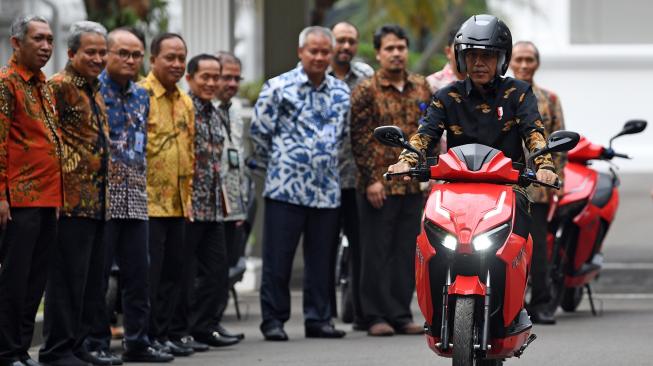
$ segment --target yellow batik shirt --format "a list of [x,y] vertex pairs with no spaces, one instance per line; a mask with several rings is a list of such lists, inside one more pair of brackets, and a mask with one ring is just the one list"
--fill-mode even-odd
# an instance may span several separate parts
[[147,144],[146,148],[147,172],[148,211],[150,217],[182,217],[191,218],[191,197],[194,156],[193,144],[194,140],[194,109],[192,101],[189,96],[178,87],[172,92],[168,92],[151,72],[148,76],[138,83],[147,90],[150,97],[150,108],[147,127]]

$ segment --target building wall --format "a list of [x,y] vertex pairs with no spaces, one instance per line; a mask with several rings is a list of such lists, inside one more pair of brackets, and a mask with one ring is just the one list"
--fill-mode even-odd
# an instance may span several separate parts
[[[535,78],[535,82],[558,93],[562,102],[568,129],[576,131],[599,143],[607,144],[611,136],[617,133],[625,121],[636,118],[644,119],[653,124],[653,110],[649,106],[650,94],[649,86],[653,79],[653,28],[647,23],[636,28],[651,36],[640,36],[629,39],[614,36],[614,32],[621,32],[625,35],[631,32],[629,22],[639,19],[632,14],[652,14],[653,2],[641,0],[622,0],[618,3],[608,0],[560,0],[556,1],[534,0],[527,2],[512,0],[489,0],[491,12],[506,20],[511,28],[513,40],[532,40],[541,51],[541,66]],[[622,169],[630,171],[653,171],[653,151],[650,147],[650,142],[653,138],[653,125],[639,135],[620,137],[614,144],[615,149],[631,154],[635,159],[628,161],[616,161]]]

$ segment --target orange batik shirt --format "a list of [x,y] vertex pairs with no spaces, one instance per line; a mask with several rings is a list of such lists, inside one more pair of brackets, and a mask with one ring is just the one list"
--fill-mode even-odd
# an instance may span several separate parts
[[61,150],[61,137],[57,125],[54,100],[50,89],[45,82],[45,75],[41,72],[36,74],[17,63],[13,56],[8,65],[0,69],[0,201],[8,201],[11,207],[61,207],[63,199],[60,162]]

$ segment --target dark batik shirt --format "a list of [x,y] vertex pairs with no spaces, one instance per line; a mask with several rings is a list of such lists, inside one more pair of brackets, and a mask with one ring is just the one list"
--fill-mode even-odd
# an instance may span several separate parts
[[124,219],[140,219],[144,220],[148,219],[147,202],[146,171],[147,120],[149,112],[149,96],[145,89],[130,81],[124,88],[110,78],[105,70],[99,77],[100,83],[100,91],[105,101],[110,133],[110,160],[108,179],[109,201],[109,217]]
[[221,122],[219,112],[211,101],[204,101],[190,93],[195,110],[195,131],[194,140],[195,162],[192,190],[192,201],[193,217],[195,221],[211,222],[222,221],[224,217],[221,202],[221,183],[220,174],[223,144],[224,139],[221,133]]
[[105,219],[107,202],[106,181],[109,150],[108,146],[109,132],[104,101],[99,91],[99,82],[96,78],[91,84],[68,64],[64,70],[54,75],[48,82],[53,91],[63,140],[63,155],[62,162],[64,193],[64,204],[61,214],[68,217],[81,217],[97,219]]
[[[537,101],[529,84],[509,77],[495,79],[492,86],[484,96],[474,88],[471,79],[455,82],[439,90],[434,96],[416,134],[409,139],[412,145],[430,155],[445,130],[447,131],[447,143],[449,148],[466,144],[477,143],[489,146],[500,150],[515,162],[524,163],[525,159],[522,141],[530,152],[543,148],[545,144],[543,124],[537,106]],[[545,168],[555,171],[550,155],[546,154],[537,158],[535,162],[537,168]],[[417,160],[415,154],[404,152],[401,159],[414,165]]]
[[351,131],[352,149],[359,172],[357,183],[357,189],[361,192],[365,192],[367,187],[376,182],[384,182],[386,194],[396,195],[420,192],[419,182],[407,182],[397,179],[390,181],[384,181],[383,175],[387,170],[388,166],[396,162],[401,150],[383,145],[373,137],[373,132],[376,127],[387,125],[394,125],[400,127],[406,134],[411,135],[417,131],[419,119],[427,105],[430,97],[430,92],[424,77],[414,74],[406,73],[404,89],[400,91],[392,85],[382,70],[376,72],[372,78],[362,81],[354,90],[352,94],[351,123]]

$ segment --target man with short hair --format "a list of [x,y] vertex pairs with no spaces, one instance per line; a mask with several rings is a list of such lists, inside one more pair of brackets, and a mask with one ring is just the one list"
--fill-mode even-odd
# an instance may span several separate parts
[[[531,269],[531,280],[532,290],[531,299],[528,305],[528,311],[532,321],[541,324],[555,324],[555,309],[551,309],[549,304],[551,300],[549,270],[549,265],[547,255],[547,234],[549,203],[555,191],[541,186],[532,186],[528,186],[528,193],[532,201],[531,208],[532,223],[531,233],[533,240],[533,251]],[[534,76],[540,65],[539,51],[533,43],[528,41],[519,41],[514,44],[510,63],[510,67],[514,74],[516,79],[524,81],[531,85],[542,120],[546,137],[555,131],[564,129],[564,120],[560,100],[556,94],[534,83]],[[561,178],[566,160],[566,153],[553,154],[555,166]]]
[[[124,331],[123,353],[122,360],[130,362],[163,362],[173,360],[172,355],[162,353],[152,348],[148,335],[148,325],[150,311],[148,277],[149,265],[147,243],[148,235],[145,149],[146,145],[146,127],[149,110],[149,97],[145,89],[135,84],[133,80],[138,74],[144,53],[144,44],[129,29],[119,28],[108,34],[108,53],[106,69],[99,76],[101,93],[106,104],[110,136],[110,162],[108,175],[109,209],[110,220],[105,225],[105,237],[106,253],[102,294],[106,293],[108,278],[115,259],[119,269]],[[110,356],[111,331],[107,312],[104,306],[102,311],[97,313],[93,331],[86,341],[88,351]]]
[[349,90],[345,83],[326,73],[335,41],[330,29],[315,26],[305,28],[299,35],[298,55],[301,61],[295,69],[267,81],[256,104],[251,129],[251,134],[258,159],[267,165],[264,193],[265,207],[261,295],[262,321],[260,328],[266,340],[285,342],[288,338],[282,326],[290,318],[290,295],[288,290],[295,250],[303,233],[304,265],[304,313],[306,337],[341,338],[346,334],[332,325],[329,294],[330,258],[338,231],[338,209],[340,202],[338,151],[347,132],[346,118],[349,108]]
[[63,173],[64,203],[59,222],[59,235],[53,256],[45,298],[44,327],[44,342],[39,353],[40,362],[50,365],[62,365],[71,366],[88,364],[107,365],[112,364],[112,358],[89,353],[83,343],[90,330],[95,314],[103,309],[103,272],[105,256],[105,248],[103,239],[105,222],[108,216],[107,185],[107,172],[109,152],[109,136],[105,105],[99,90],[99,75],[105,67],[107,54],[106,29],[98,23],[87,21],[72,24],[68,41],[69,62],[64,70],[53,76],[49,82],[54,94],[63,143],[62,169]]
[[380,68],[373,77],[360,83],[352,92],[351,131],[353,152],[359,172],[357,184],[359,194],[357,200],[360,220],[361,260],[361,305],[370,336],[389,336],[395,333],[410,334],[422,334],[423,327],[413,322],[410,306],[415,288],[414,267],[414,254],[416,238],[419,232],[421,207],[423,199],[418,183],[386,182],[382,176],[388,166],[396,157],[396,149],[384,146],[373,138],[372,131],[380,125],[396,125],[411,134],[417,130],[419,119],[430,97],[428,86],[422,76],[410,73],[406,70],[409,41],[405,31],[397,25],[384,25],[374,33],[374,45]]
[[195,163],[192,187],[192,203],[193,221],[186,225],[185,277],[182,283],[182,293],[170,330],[170,337],[173,342],[200,351],[208,350],[208,345],[215,347],[223,347],[238,343],[240,339],[223,337],[213,329],[213,320],[217,309],[224,298],[228,296],[228,269],[224,230],[220,172],[224,137],[221,135],[219,113],[212,103],[220,76],[221,66],[216,57],[208,54],[201,54],[193,57],[188,63],[186,78],[190,90],[189,95],[194,104],[195,114],[195,126],[194,143]]
[[32,15],[18,18],[11,25],[10,43],[14,51],[7,65],[0,70],[0,224],[5,232],[2,263],[0,270],[0,365],[5,366],[39,365],[28,355],[34,329],[34,321],[46,282],[50,258],[56,235],[57,222],[56,213],[63,200],[61,180],[61,137],[52,92],[45,82],[45,76],[41,70],[49,60],[53,49],[53,33],[46,19]]
[[[347,308],[341,309],[341,316],[344,322],[354,322],[354,328],[364,328],[362,311],[360,305],[359,291],[360,267],[359,222],[356,204],[356,179],[357,171],[351,147],[351,136],[345,136],[339,158],[341,195],[340,218],[340,228],[346,237],[349,245],[349,285],[347,289],[347,294],[341,294],[349,299],[345,302]],[[358,48],[359,34],[358,30],[352,23],[342,21],[336,24],[331,28],[336,40],[336,44],[328,73],[346,83],[351,91],[362,81],[372,76],[374,72],[371,66],[359,61],[354,61]],[[331,300],[333,309],[336,309],[335,291],[332,290]],[[333,266],[335,271],[335,252],[334,254]],[[335,280],[335,274],[331,277]]]
[[187,47],[182,37],[174,33],[164,33],[154,38],[151,44],[151,70],[147,77],[138,83],[150,94],[150,112],[148,118],[147,142],[146,151],[149,230],[150,278],[150,301],[151,305],[149,335],[154,347],[177,356],[187,356],[193,353],[193,349],[172,343],[169,338],[169,327],[179,300],[184,271],[185,235],[186,220],[191,220],[191,189],[194,161],[193,141],[194,131],[194,112],[192,99],[175,84],[184,76],[186,63]]
[[[220,118],[220,132],[224,138],[220,174],[222,185],[224,220],[227,255],[227,262],[229,267],[235,267],[244,254],[247,235],[251,228],[251,223],[247,221],[250,204],[250,195],[254,194],[250,179],[246,176],[247,170],[245,162],[248,158],[245,147],[243,113],[241,103],[234,98],[239,90],[241,79],[241,61],[230,52],[220,51],[216,55],[222,67],[213,104],[217,108]],[[214,319],[214,328],[222,337],[244,339],[244,333],[233,333],[224,328],[221,324],[221,319],[228,302],[228,293],[225,293]]]

